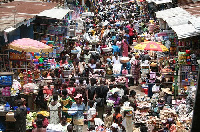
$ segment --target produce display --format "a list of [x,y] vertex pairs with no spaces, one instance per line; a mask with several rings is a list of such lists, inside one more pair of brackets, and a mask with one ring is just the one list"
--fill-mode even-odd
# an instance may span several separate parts
[[37,112],[29,112],[31,113],[27,114],[26,119],[26,129],[28,130],[33,129],[32,123],[33,123],[37,116]]

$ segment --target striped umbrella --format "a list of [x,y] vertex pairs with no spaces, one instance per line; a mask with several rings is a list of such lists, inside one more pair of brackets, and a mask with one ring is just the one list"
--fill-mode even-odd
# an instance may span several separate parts
[[168,50],[168,48],[161,43],[159,42],[149,41],[145,41],[147,42],[143,42],[135,46],[134,45],[134,49],[139,50],[145,50],[154,51],[167,52]]

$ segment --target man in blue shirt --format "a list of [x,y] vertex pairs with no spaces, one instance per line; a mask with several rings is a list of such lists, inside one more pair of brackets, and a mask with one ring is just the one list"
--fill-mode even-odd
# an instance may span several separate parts
[[116,41],[115,41],[112,47],[113,49],[113,55],[114,55],[116,51],[119,55],[120,50],[118,46],[116,45]]
[[82,132],[84,123],[84,115],[83,115],[85,108],[85,104],[81,101],[83,101],[82,94],[77,94],[75,98],[74,96],[76,102],[73,103],[71,107],[72,108],[77,108],[78,110],[76,114],[75,114],[73,118],[74,118],[74,124],[76,128],[77,132]]

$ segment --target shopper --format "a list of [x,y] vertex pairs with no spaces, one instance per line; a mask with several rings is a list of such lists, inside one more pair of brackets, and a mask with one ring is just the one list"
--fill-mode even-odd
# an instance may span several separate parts
[[117,107],[115,106],[119,105],[119,103],[120,97],[119,97],[117,92],[114,92],[109,99],[110,100],[114,101],[114,106]]
[[77,112],[74,116],[74,122],[73,122],[75,126],[77,132],[82,132],[83,130],[84,120],[84,116],[83,114],[85,110],[85,104],[83,102],[82,94],[77,94],[76,97],[73,98],[77,101],[73,103],[71,107],[72,108],[77,108],[78,111]]
[[[135,60],[133,60],[131,65],[132,67],[132,72],[133,78],[134,80],[132,81],[135,81],[137,86],[139,84],[140,70],[140,64],[139,57],[137,54],[135,57]],[[135,84],[134,82],[132,83]]]
[[49,104],[48,109],[49,112],[50,110],[50,124],[58,124],[60,122],[61,118],[61,105],[58,101],[58,96],[59,95],[55,94],[53,96],[53,101]]
[[26,119],[27,111],[26,107],[23,106],[23,103],[21,99],[20,98],[17,102],[17,104],[18,108],[16,110],[14,114],[15,120],[16,118],[15,125],[15,131],[18,132],[25,132],[26,130]]
[[62,116],[65,116],[66,117],[68,122],[71,121],[72,117],[67,114],[67,111],[71,106],[73,102],[72,98],[69,96],[68,97],[68,93],[66,89],[65,89],[63,90],[62,91],[62,95],[63,95],[61,99],[62,111]]
[[104,118],[104,122],[105,126],[107,129],[108,131],[110,129],[113,122],[113,121],[112,107],[111,106],[107,106],[106,111],[106,116]]

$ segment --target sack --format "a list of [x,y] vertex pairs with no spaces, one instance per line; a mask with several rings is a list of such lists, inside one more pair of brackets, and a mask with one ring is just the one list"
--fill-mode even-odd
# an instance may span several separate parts
[[104,105],[104,98],[98,98],[94,100],[97,102],[97,106],[101,106],[100,107]]
[[73,121],[74,125],[84,125],[84,119],[74,119]]

